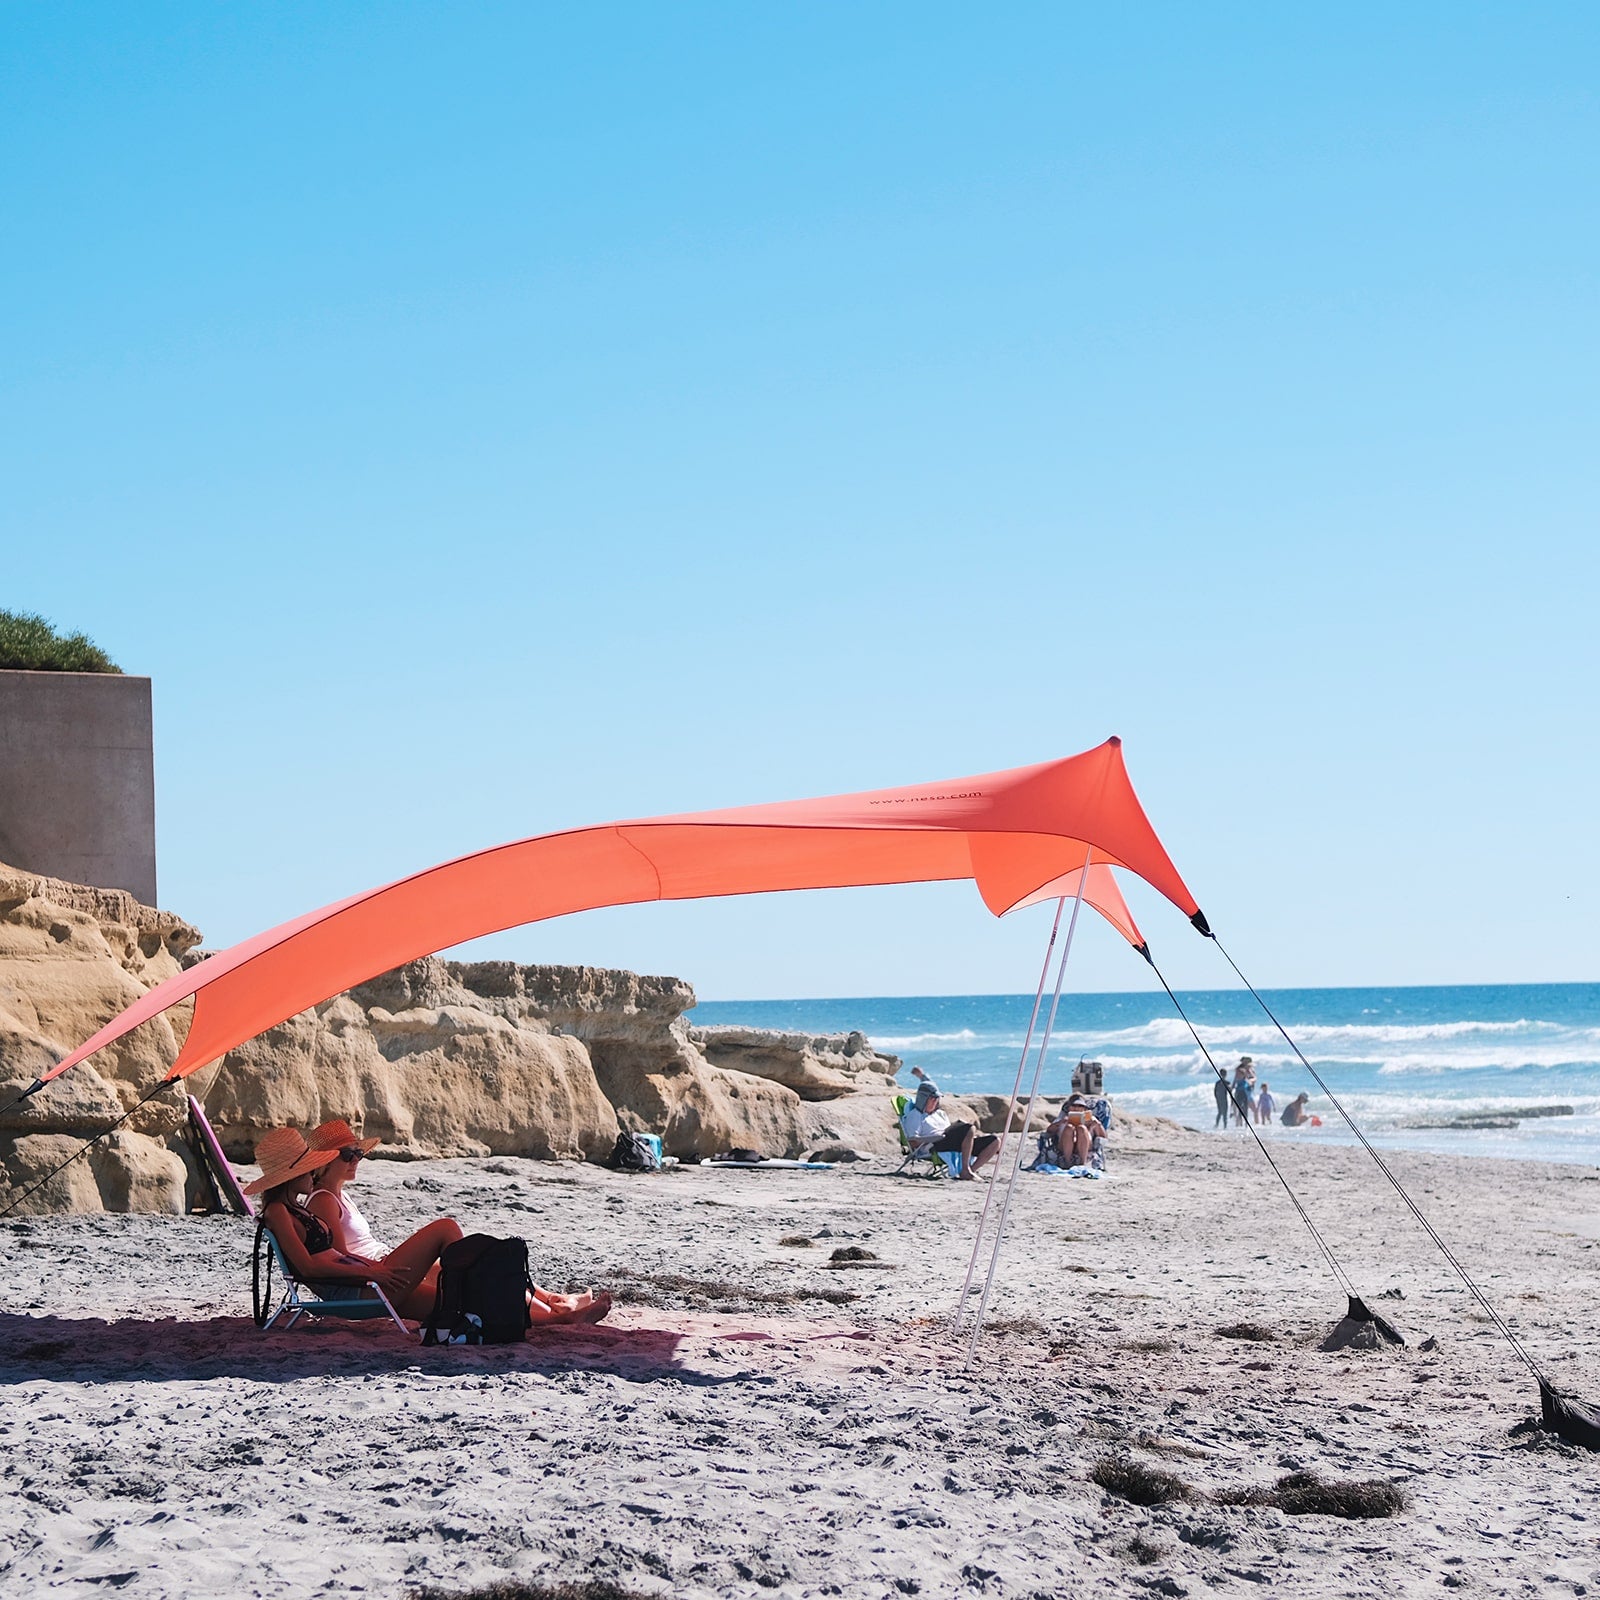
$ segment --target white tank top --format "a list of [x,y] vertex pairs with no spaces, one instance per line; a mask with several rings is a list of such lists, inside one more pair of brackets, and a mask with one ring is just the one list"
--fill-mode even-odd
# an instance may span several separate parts
[[341,1193],[335,1196],[340,1209],[346,1246],[350,1254],[367,1261],[382,1261],[389,1252],[388,1247],[374,1236],[366,1219],[357,1207]]

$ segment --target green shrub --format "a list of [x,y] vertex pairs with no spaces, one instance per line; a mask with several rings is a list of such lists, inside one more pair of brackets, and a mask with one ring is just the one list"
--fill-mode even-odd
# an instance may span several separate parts
[[82,633],[61,636],[45,618],[36,614],[0,610],[0,669],[108,673],[120,673],[121,669],[97,646]]

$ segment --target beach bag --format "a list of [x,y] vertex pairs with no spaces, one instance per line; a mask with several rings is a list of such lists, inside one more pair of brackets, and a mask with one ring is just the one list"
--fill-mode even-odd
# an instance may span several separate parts
[[423,1344],[494,1344],[521,1341],[531,1323],[526,1296],[532,1285],[526,1242],[519,1238],[502,1239],[484,1234],[472,1234],[447,1246],[442,1253],[435,1305],[423,1327]]
[[653,1142],[648,1136],[623,1130],[619,1135],[611,1157],[611,1165],[618,1170],[640,1172],[660,1172],[661,1162]]

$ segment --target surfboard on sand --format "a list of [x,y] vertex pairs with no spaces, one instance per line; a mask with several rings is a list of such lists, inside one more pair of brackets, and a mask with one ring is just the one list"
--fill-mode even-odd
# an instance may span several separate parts
[[191,1123],[199,1137],[199,1146],[211,1176],[232,1211],[242,1216],[255,1216],[255,1209],[249,1197],[245,1195],[200,1104],[193,1096],[188,1096],[188,1107]]
[[733,1168],[748,1170],[774,1169],[787,1170],[832,1171],[835,1163],[813,1162],[799,1160],[774,1158],[757,1161],[747,1160],[727,1160],[713,1159],[702,1162],[701,1166]]

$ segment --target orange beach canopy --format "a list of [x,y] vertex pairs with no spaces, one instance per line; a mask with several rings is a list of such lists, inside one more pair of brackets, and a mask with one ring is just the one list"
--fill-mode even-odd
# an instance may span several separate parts
[[1206,921],[1155,833],[1127,777],[1119,738],[1091,750],[1057,761],[966,779],[851,795],[622,822],[540,836],[462,857],[302,916],[225,950],[153,988],[40,1079],[47,1082],[190,995],[196,997],[192,1024],[168,1079],[184,1077],[281,1021],[404,962],[510,927],[598,907],[789,890],[972,879],[995,915],[1043,899],[1075,894],[1085,872],[1084,897],[1142,952],[1145,945],[1108,868],[1131,870],[1171,901],[1204,933]]

